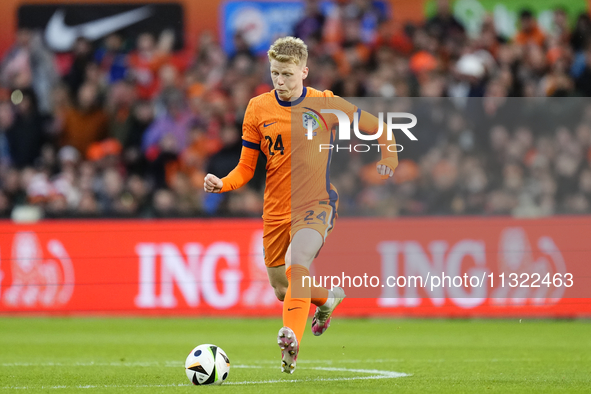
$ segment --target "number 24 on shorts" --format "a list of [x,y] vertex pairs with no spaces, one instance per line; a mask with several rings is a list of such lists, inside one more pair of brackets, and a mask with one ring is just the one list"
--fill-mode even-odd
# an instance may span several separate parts
[[[306,211],[307,216],[303,219],[308,223],[306,224],[314,224],[314,217],[315,212],[313,210],[310,210]],[[315,217],[315,218],[319,220],[323,223],[322,224],[326,225],[326,219],[327,215],[325,211],[322,211],[321,213],[316,216]]]

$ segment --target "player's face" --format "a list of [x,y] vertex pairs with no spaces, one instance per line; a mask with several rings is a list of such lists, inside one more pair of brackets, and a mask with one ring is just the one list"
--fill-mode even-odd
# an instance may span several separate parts
[[303,80],[308,76],[308,68],[304,65],[296,65],[292,63],[285,63],[274,60],[271,60],[271,74],[274,87],[280,99],[286,101],[295,100],[301,96],[303,89]]

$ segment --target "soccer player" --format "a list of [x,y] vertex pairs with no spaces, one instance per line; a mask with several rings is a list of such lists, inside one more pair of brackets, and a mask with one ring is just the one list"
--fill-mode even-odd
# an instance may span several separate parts
[[[303,280],[309,273],[310,266],[333,228],[338,204],[338,193],[329,181],[330,149],[318,149],[321,145],[333,143],[335,136],[334,127],[339,124],[337,115],[322,113],[321,109],[337,109],[345,113],[351,122],[358,116],[359,130],[369,134],[376,134],[381,127],[377,118],[336,96],[330,91],[319,91],[302,85],[309,71],[306,65],[308,54],[306,45],[301,39],[290,37],[278,38],[268,51],[272,81],[275,89],[250,100],[243,121],[243,146],[239,164],[223,179],[208,173],[204,181],[204,191],[215,193],[226,192],[240,188],[253,177],[259,153],[263,152],[267,158],[267,173],[263,215],[264,227],[263,237],[264,257],[269,279],[279,300],[283,301],[283,327],[279,330],[278,343],[282,352],[282,372],[293,373],[311,302],[316,306],[312,327],[313,334],[319,336],[329,327],[331,314],[345,297],[344,289],[337,287],[331,290],[320,287],[310,287],[310,280]],[[383,178],[392,177],[398,162],[397,154],[382,148],[382,158],[377,164],[377,171]],[[379,144],[396,143],[386,140],[386,132],[378,140]]]

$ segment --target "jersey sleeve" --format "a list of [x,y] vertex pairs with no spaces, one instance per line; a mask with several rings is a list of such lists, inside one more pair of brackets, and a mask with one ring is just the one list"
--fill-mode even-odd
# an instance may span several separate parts
[[222,178],[223,185],[220,192],[222,193],[237,189],[243,186],[251,180],[254,175],[259,154],[258,150],[253,149],[243,146],[239,163],[226,177]]
[[326,98],[330,108],[339,110],[345,113],[348,117],[351,124],[354,120],[355,113],[360,114],[357,116],[361,116],[361,112],[359,108],[341,97],[337,96],[330,90],[325,90],[323,93]]
[[[393,133],[392,136],[392,140],[387,140],[387,125],[382,122],[382,132],[378,139],[378,143],[385,147],[380,150],[382,158],[377,164],[380,165],[385,165],[393,171],[394,171],[398,165],[398,156],[396,151],[392,152],[388,149],[384,148],[388,145],[396,143]],[[359,119],[359,130],[365,133],[374,135],[378,132],[380,125],[379,119],[373,115],[365,111],[361,111]],[[382,176],[382,179],[386,179],[388,176]]]
[[258,120],[256,114],[256,106],[253,100],[250,100],[245,113],[243,123],[243,133],[242,137],[243,141],[243,146],[254,149],[259,149],[260,144],[261,140],[261,134],[258,128]]
[[246,110],[243,123],[242,150],[240,160],[236,168],[229,173],[226,177],[222,178],[223,184],[221,192],[225,192],[237,189],[248,183],[254,174],[260,150],[261,135],[258,129],[258,124],[254,102],[251,99]]

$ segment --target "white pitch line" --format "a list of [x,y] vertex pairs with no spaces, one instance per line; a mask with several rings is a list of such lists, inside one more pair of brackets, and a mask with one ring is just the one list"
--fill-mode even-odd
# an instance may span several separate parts
[[372,369],[355,369],[347,368],[325,367],[305,367],[302,369],[310,369],[327,371],[344,372],[350,372],[374,374],[384,375],[386,377],[399,377],[410,376],[405,373],[396,372]]
[[[98,366],[103,367],[157,367],[178,368],[183,366],[183,362],[177,361],[153,362],[148,361],[138,361],[134,362],[78,362],[72,363],[50,362],[40,362],[36,363],[26,362],[22,362],[0,363],[0,367],[94,367]],[[375,363],[389,363],[410,361],[414,362],[431,363],[442,363],[449,360],[443,359],[415,359],[411,360],[399,359],[347,359],[338,361],[328,360],[302,360],[297,363],[305,366],[320,365],[326,365],[330,366],[334,365],[356,363],[354,364]],[[454,362],[463,362],[476,363],[481,362],[485,363],[494,362],[522,362],[539,361],[539,359],[531,358],[495,358],[489,359],[483,358],[481,359],[470,359],[454,360]],[[262,360],[257,362],[258,368],[263,368],[270,365],[278,364],[278,360]],[[254,368],[256,366],[239,364],[232,364],[232,367],[239,368]]]
[[184,365],[177,361],[173,363],[165,362],[167,363],[155,362],[81,362],[71,363],[49,362],[34,363],[24,362],[5,363],[1,363],[0,367],[33,367],[37,366],[50,367],[54,366],[61,367],[84,367],[88,366],[93,367],[97,366],[106,367],[110,366],[115,367],[174,367],[174,368]]
[[[127,362],[94,362],[76,362],[72,363],[50,362],[39,362],[35,363],[29,362],[22,362],[0,363],[0,367],[94,367],[98,366],[103,367],[167,367],[176,368],[181,367],[185,364],[179,361],[151,362],[147,361]],[[258,366],[238,364],[231,364],[235,368],[264,368],[268,366],[277,364],[278,360],[263,360],[258,362]],[[335,363],[330,360],[302,360],[299,364],[314,365],[332,365]],[[354,363],[369,362],[370,360],[345,360],[336,362],[337,364],[341,362]],[[377,362],[395,361],[393,360],[371,360]]]
[[89,385],[67,386],[52,386],[30,387],[25,386],[3,387],[2,390],[28,390],[51,389],[83,389],[106,388],[157,388],[174,387],[178,387],[193,386],[190,384],[161,384],[159,385]]
[[253,381],[233,382],[225,382],[224,385],[244,385],[267,384],[283,383],[310,382],[319,382],[342,381],[365,380],[372,380],[403,377],[412,375],[401,373],[400,372],[401,376],[385,376],[381,375],[365,376],[346,377],[338,378],[327,378],[305,379],[276,380]]
[[[293,379],[281,379],[273,380],[226,382],[223,384],[230,385],[244,385],[267,384],[305,382],[316,382],[364,380],[389,379],[412,376],[409,374],[399,372],[370,369],[356,369],[328,367],[300,367],[300,369],[308,369],[335,372],[345,372],[371,374],[367,376],[338,377],[332,378],[315,378]],[[73,388],[78,389],[109,388],[156,388],[192,386],[189,384],[169,384],[167,385],[161,384],[159,385],[102,385],[56,386],[29,387],[25,386],[2,387],[3,390],[56,389],[69,389]],[[240,365],[232,365],[237,368],[263,368],[265,367],[250,365]],[[96,363],[93,365],[101,365]]]
[[[120,362],[97,362],[75,363],[58,363],[54,362],[36,363],[21,362],[9,363],[1,363],[0,367],[76,367],[153,367],[159,367],[178,368],[183,367],[183,362],[175,362],[166,363],[150,362],[126,362],[128,363]],[[260,366],[236,364],[232,364],[232,368],[268,368],[268,366],[258,365]],[[277,364],[276,360],[273,364]]]
[[[346,363],[374,363],[397,362],[403,362],[407,360],[401,359],[354,359],[330,360],[306,360],[297,361],[299,365],[304,364],[323,364],[328,365]],[[279,362],[276,360],[262,360],[257,362],[257,364],[276,364]]]
[[374,374],[367,376],[339,377],[333,378],[321,378],[291,379],[254,381],[230,382],[223,383],[230,385],[242,385],[265,384],[271,384],[289,382],[289,383],[302,382],[316,382],[320,381],[324,382],[333,381],[371,380],[399,378],[411,376],[412,375],[400,372],[377,370],[355,369],[343,368],[321,367],[307,367],[301,368],[299,369],[308,369],[338,372],[344,372],[361,373]]
[[[393,359],[353,359],[331,360],[304,360],[298,361],[298,365],[333,365],[346,364],[385,363],[419,362],[422,363],[436,363],[449,362],[449,359]],[[539,361],[539,359],[533,358],[482,358],[480,359],[469,359],[453,360],[454,363],[463,362],[480,362],[484,363],[495,362],[511,362],[534,361]],[[264,365],[273,365],[278,364],[278,360],[262,360],[257,362],[257,364]]]

